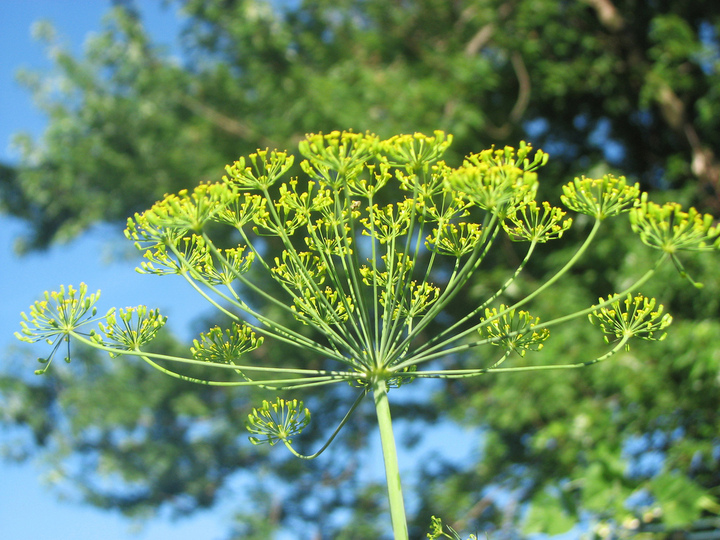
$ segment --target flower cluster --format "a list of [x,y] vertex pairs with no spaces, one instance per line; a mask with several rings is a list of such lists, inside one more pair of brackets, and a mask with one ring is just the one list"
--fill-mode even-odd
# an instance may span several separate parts
[[30,317],[22,312],[21,332],[15,334],[18,339],[31,343],[44,340],[51,344],[58,335],[65,335],[88,322],[96,315],[97,311],[95,304],[99,298],[99,292],[87,296],[87,285],[82,282],[79,288],[61,286],[59,291],[44,292],[44,300],[37,301],[30,307]]
[[539,318],[534,318],[526,311],[517,311],[501,305],[499,309],[495,308],[485,310],[485,320],[487,324],[480,329],[480,333],[488,339],[493,344],[516,352],[523,357],[528,350],[537,351],[542,350],[543,344],[549,336],[549,330],[545,328],[537,330],[534,329],[540,322]]
[[601,220],[629,211],[636,202],[640,192],[639,184],[629,185],[624,177],[617,178],[611,175],[606,175],[599,179],[593,179],[584,177],[575,178],[573,182],[563,186],[562,202],[570,209],[579,213],[586,214]]
[[570,228],[572,222],[572,218],[562,219],[567,214],[559,208],[553,207],[547,202],[542,202],[542,210],[534,200],[516,210],[513,214],[509,216],[504,225],[505,230],[513,241],[532,241],[540,243],[544,243],[550,240],[560,238],[566,230]]
[[200,335],[200,339],[195,339],[190,350],[192,357],[203,362],[234,364],[244,354],[261,346],[264,340],[263,336],[257,336],[250,327],[233,323],[231,328],[224,330],[217,326]]
[[[146,306],[130,307],[125,309],[113,310],[106,315],[104,324],[100,321],[99,328],[105,339],[94,331],[91,336],[100,344],[106,344],[106,339],[121,350],[128,351],[140,351],[143,345],[153,340],[158,332],[166,323],[167,317],[161,315],[158,309],[148,310]],[[111,353],[112,356],[118,353]]]
[[[672,323],[672,316],[664,311],[662,304],[655,309],[656,302],[654,298],[650,299],[640,294],[634,295],[628,294],[623,301],[617,296],[610,297],[607,302],[603,298],[599,299],[599,304],[610,303],[609,307],[603,307],[594,311],[588,316],[591,323],[600,327],[605,335],[605,339],[609,344],[612,340],[619,339],[626,341],[632,337],[638,337],[645,340],[663,340],[666,336],[665,329]],[[626,350],[630,345],[626,343]]]
[[[683,211],[677,204],[656,205],[623,177],[577,178],[563,187],[562,201],[569,210],[595,217],[595,227],[573,258],[551,279],[518,303],[499,303],[529,260],[536,245],[562,238],[573,222],[564,210],[536,200],[539,169],[548,162],[548,155],[522,141],[518,147],[491,148],[468,156],[454,169],[441,160],[453,137],[444,133],[399,135],[383,141],[372,133],[334,132],[309,135],[299,146],[305,179],[284,177],[295,167],[295,157],[285,151],[260,150],[229,165],[222,180],[170,195],[128,220],[126,234],[143,254],[140,272],[180,276],[232,321],[228,329],[212,328],[193,342],[190,361],[234,368],[249,383],[246,369],[262,369],[240,363],[241,356],[260,346],[266,337],[274,337],[341,363],[348,371],[289,370],[281,380],[283,385],[326,384],[342,380],[367,388],[380,378],[398,384],[424,374],[417,366],[470,346],[489,344],[522,354],[543,349],[552,321],[544,324],[519,307],[562,278],[588,247],[601,221],[629,212],[632,228],[643,242],[664,252],[682,270],[677,251],[716,249],[720,244],[720,228],[694,210]],[[419,337],[469,283],[503,230],[511,241],[528,243],[527,254],[512,276],[487,300],[440,334],[424,341]],[[76,329],[94,319],[96,295],[87,296],[85,287],[63,289],[34,304],[19,336],[26,341],[76,337]],[[166,321],[157,311],[141,306],[107,313],[89,339],[112,354],[140,353]],[[615,327],[614,336],[651,335],[646,318],[656,315],[634,299],[624,311],[603,306],[590,317],[606,332]],[[211,234],[223,226],[239,241],[236,246],[217,245]],[[320,341],[288,324],[293,319],[324,335]],[[279,317],[257,306],[257,299],[265,301]],[[267,252],[268,243],[281,248],[275,255]],[[252,305],[244,299],[249,291],[255,298]],[[474,332],[475,342],[465,342]]]
[[82,283],[78,288],[61,286],[59,291],[44,292],[44,300],[36,301],[30,308],[30,316],[22,312],[21,331],[14,334],[19,340],[29,343],[34,343],[42,341],[54,346],[51,352],[47,357],[37,359],[46,366],[34,373],[39,374],[45,373],[49,367],[52,359],[63,341],[67,343],[68,349],[65,361],[70,362],[69,336],[79,328],[96,320],[97,309],[95,305],[100,296],[99,292],[87,295],[87,284]]
[[[548,155],[523,141],[516,147],[492,148],[468,155],[456,169],[441,160],[453,138],[445,133],[399,135],[383,141],[372,133],[335,132],[308,135],[299,145],[302,162],[285,151],[262,149],[227,166],[223,180],[169,195],[127,221],[126,235],[144,255],[139,272],[180,277],[230,321],[228,328],[213,327],[193,341],[188,358],[144,351],[167,320],[158,311],[141,306],[112,311],[96,319],[97,294],[88,296],[86,286],[62,288],[34,304],[23,320],[19,338],[30,343],[43,340],[57,347],[73,338],[114,355],[134,355],[167,374],[188,381],[227,386],[258,386],[277,389],[303,388],[345,382],[361,391],[353,406],[320,452],[328,445],[366,394],[373,391],[384,451],[393,452],[387,391],[423,377],[474,377],[493,371],[574,368],[605,360],[634,337],[661,340],[671,319],[656,302],[635,293],[654,274],[657,264],[622,292],[587,309],[542,322],[523,308],[563,279],[589,248],[605,220],[629,213],[631,228],[645,244],[661,251],[657,265],[669,258],[684,273],[678,252],[720,249],[720,229],[711,218],[673,203],[657,206],[623,177],[577,178],[563,187],[562,202],[568,210],[593,217],[593,226],[574,254],[551,276],[531,290],[513,286],[539,244],[560,240],[573,223],[566,211],[536,200],[539,169],[548,162]],[[510,356],[542,351],[551,326],[588,315],[610,341],[620,342],[592,360],[573,363],[531,363],[500,367]],[[447,308],[465,296],[498,237],[525,243],[525,254],[517,268],[488,297],[452,320]],[[300,401],[279,399],[253,410],[247,421],[253,444],[284,442],[294,454],[290,440],[306,426],[311,416]],[[268,337],[316,354],[335,369],[311,369],[284,364],[282,358],[245,363],[242,357],[261,346]],[[239,380],[198,380],[171,367],[200,365],[222,370]],[[478,364],[468,350],[485,345],[503,348],[502,357],[490,366]],[[432,370],[429,365],[451,355],[468,366]],[[403,529],[397,508],[399,485],[390,488],[393,525]],[[446,319],[445,329],[430,332],[430,323]],[[386,458],[389,479],[400,475]],[[81,333],[80,328],[97,321],[97,329]],[[435,536],[446,535],[437,521]],[[305,176],[285,178],[293,171]]]
[[[450,525],[444,526],[441,519],[434,516],[432,516],[430,530],[426,537],[430,540],[436,540],[442,538],[447,538],[453,540],[462,540],[460,536]],[[471,534],[466,540],[477,540],[477,536],[475,534]],[[447,533],[445,530],[446,527]]]
[[310,421],[311,416],[309,410],[305,408],[302,402],[295,399],[290,401],[278,398],[273,404],[264,400],[261,407],[253,409],[248,416],[247,428],[254,436],[250,437],[250,441],[255,445],[268,443],[272,446],[281,441],[291,443],[294,435],[299,434]]
[[640,238],[646,245],[670,253],[674,253],[678,251],[708,251],[720,248],[720,226],[716,224],[713,216],[707,214],[703,215],[691,207],[686,213],[678,203],[667,203],[661,206],[647,200],[647,194],[643,193],[640,202],[630,213],[630,220],[633,231],[639,234]]

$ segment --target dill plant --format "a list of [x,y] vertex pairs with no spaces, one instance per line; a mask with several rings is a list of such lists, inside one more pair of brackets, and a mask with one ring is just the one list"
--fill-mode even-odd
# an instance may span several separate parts
[[[348,132],[310,135],[299,144],[303,180],[287,177],[295,158],[288,152],[261,150],[228,166],[221,181],[170,195],[128,221],[126,235],[143,254],[141,273],[179,276],[232,322],[228,328],[213,327],[193,341],[186,358],[145,351],[145,347],[167,320],[159,311],[142,306],[97,313],[98,293],[90,294],[85,284],[49,292],[24,315],[19,339],[28,342],[47,341],[53,348],[38,373],[45,373],[58,350],[74,340],[118,356],[136,356],[167,375],[200,384],[232,387],[255,386],[281,391],[342,383],[355,387],[358,396],[327,442],[314,455],[300,455],[291,442],[311,420],[310,411],[296,398],[261,402],[247,417],[252,444],[283,444],[296,456],[309,460],[323,453],[365,397],[371,395],[375,405],[385,467],[391,519],[395,539],[407,540],[408,532],[388,392],[420,378],[465,378],[500,372],[578,368],[603,361],[627,346],[631,338],[662,339],[672,319],[656,301],[637,292],[662,264],[670,260],[691,283],[677,254],[682,251],[717,250],[720,232],[711,217],[672,203],[661,206],[650,202],[638,186],[621,177],[577,178],[563,187],[561,199],[567,210],[589,216],[593,225],[572,256],[551,277],[522,299],[506,305],[503,294],[524,270],[538,245],[561,238],[573,223],[566,210],[536,200],[538,169],[546,163],[549,155],[523,142],[516,148],[493,148],[470,155],[455,169],[440,159],[453,138],[437,130],[433,135],[399,135],[384,141],[373,135]],[[631,227],[641,241],[659,251],[655,264],[622,292],[611,293],[586,309],[543,322],[526,307],[570,271],[592,244],[604,221],[628,213]],[[527,245],[524,258],[503,284],[485,300],[427,340],[424,331],[475,278],[493,245],[502,234]],[[609,348],[602,355],[564,364],[513,365],[512,358],[542,349],[554,325],[585,317],[604,334]],[[336,369],[319,370],[284,366],[281,358],[267,358],[261,363],[245,361],[245,354],[262,346],[264,339],[277,339],[336,363]],[[195,365],[210,366],[233,373],[235,380],[205,380],[182,370]],[[219,247],[211,236],[218,227],[229,227],[239,240],[235,247]],[[442,359],[488,345],[488,355],[463,354],[463,368],[443,369]],[[280,321],[244,299],[248,291],[285,315]],[[434,517],[428,538],[457,537],[457,533]],[[278,295],[258,285],[258,276],[276,281]],[[267,252],[267,237],[283,248],[275,253]],[[311,326],[323,339],[311,339],[301,326]],[[450,272],[436,272],[449,264]]]

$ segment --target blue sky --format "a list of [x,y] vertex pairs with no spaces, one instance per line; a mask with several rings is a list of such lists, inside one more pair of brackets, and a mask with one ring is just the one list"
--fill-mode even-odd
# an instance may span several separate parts
[[[179,298],[176,282],[135,274],[133,262],[109,260],[109,242],[121,241],[121,232],[106,227],[98,227],[70,245],[55,247],[48,252],[16,258],[11,248],[25,226],[19,221],[0,214],[0,298],[0,364],[13,357],[9,348],[21,346],[11,335],[18,329],[19,315],[45,290],[56,288],[60,285],[86,281],[91,289],[103,289],[101,308],[144,303],[165,310],[173,329],[182,335],[187,333],[190,320],[186,306],[173,300]],[[173,523],[161,518],[149,521],[137,533],[131,522],[111,513],[97,511],[73,502],[61,502],[47,484],[48,469],[37,461],[19,465],[0,461],[0,539],[9,540],[143,540],[167,538],[178,540],[212,540],[221,538],[231,514],[230,505]],[[46,121],[42,114],[34,108],[30,94],[14,81],[17,68],[48,70],[51,66],[42,46],[31,38],[31,27],[36,20],[47,19],[53,23],[61,37],[75,53],[80,53],[88,33],[100,30],[103,15],[111,8],[109,0],[0,0],[0,162],[16,163],[19,157],[11,147],[11,135],[24,130],[36,137],[42,134]],[[171,44],[181,24],[175,13],[175,7],[163,8],[160,0],[138,1],[147,25],[156,40]],[[0,442],[10,435],[0,430]],[[37,366],[30,364],[26,367],[30,373]]]

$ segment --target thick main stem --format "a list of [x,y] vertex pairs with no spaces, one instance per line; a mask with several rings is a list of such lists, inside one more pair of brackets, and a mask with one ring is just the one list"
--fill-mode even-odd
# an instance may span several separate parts
[[409,540],[408,531],[397,456],[397,452],[393,432],[389,403],[387,395],[387,380],[380,379],[375,382],[373,388],[374,400],[380,433],[386,476],[391,517],[395,540]]

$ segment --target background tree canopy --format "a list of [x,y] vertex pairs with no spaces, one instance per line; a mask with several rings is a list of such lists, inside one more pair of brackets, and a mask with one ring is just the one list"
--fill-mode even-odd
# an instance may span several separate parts
[[[72,238],[97,221],[121,222],[167,193],[219,178],[226,164],[259,148],[293,149],[305,133],[338,129],[370,130],[383,137],[403,132],[445,130],[456,137],[447,160],[454,163],[470,151],[528,140],[552,155],[541,176],[542,196],[552,199],[573,175],[615,172],[641,182],[657,201],[672,199],[718,215],[720,207],[720,4],[714,1],[649,0],[483,0],[451,1],[319,0],[296,2],[249,0],[190,0],[170,2],[188,15],[181,61],[154,45],[132,3],[120,1],[80,59],[57,47],[50,26],[44,33],[63,84],[58,86],[39,73],[22,76],[51,120],[42,141],[22,139],[23,165],[0,171],[1,208],[33,224],[21,249],[37,249]],[[641,530],[658,539],[720,526],[711,520],[720,513],[720,377],[720,284],[714,260],[688,260],[688,270],[706,288],[693,291],[668,267],[666,279],[642,292],[660,299],[676,318],[666,342],[637,347],[609,363],[570,374],[502,375],[427,387],[432,396],[412,396],[396,404],[393,415],[406,419],[409,445],[421,439],[419,432],[452,422],[481,428],[484,437],[450,444],[477,446],[474,459],[455,464],[438,456],[423,460],[416,483],[427,487],[415,492],[413,538],[422,538],[433,513],[467,532],[502,529],[510,539],[538,531],[557,534],[584,520],[602,537]],[[137,364],[82,358],[69,374],[29,380],[25,373],[2,373],[0,390],[19,404],[2,421],[31,428],[34,442],[13,450],[20,459],[52,448],[58,468],[90,504],[140,515],[166,504],[182,514],[213,505],[230,477],[242,470],[260,479],[248,501],[238,501],[238,521],[227,526],[230,538],[268,538],[278,526],[322,531],[322,538],[382,538],[382,486],[362,479],[372,411],[362,412],[319,462],[299,463],[281,451],[262,456],[247,443],[242,420],[260,395],[183,385]],[[601,240],[580,271],[557,287],[541,318],[576,305],[587,305],[643,268],[644,251],[626,240],[626,224],[620,223]],[[311,448],[345,411],[351,395],[340,388],[301,397],[328,418],[304,436]],[[577,362],[596,344],[580,327],[551,339],[544,353]],[[494,257],[498,265],[465,301],[470,303],[503,276],[503,261],[519,257],[509,241]],[[521,286],[529,287],[561,263],[562,251],[536,263]],[[320,367],[322,358],[297,358],[298,364]],[[122,482],[104,483],[101,475],[111,472]],[[136,396],[115,389],[138,387]],[[289,354],[278,345],[272,354]]]

